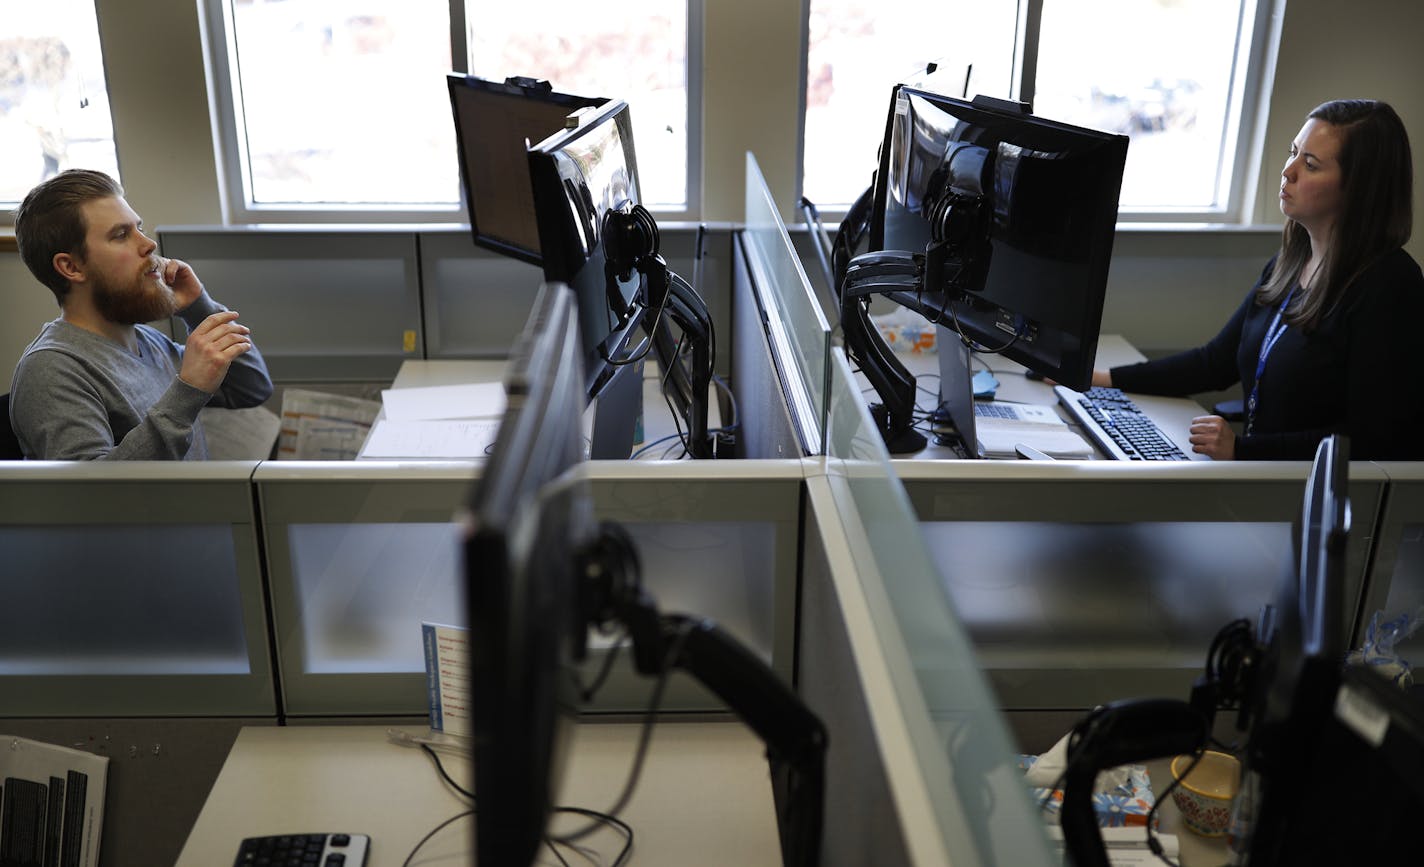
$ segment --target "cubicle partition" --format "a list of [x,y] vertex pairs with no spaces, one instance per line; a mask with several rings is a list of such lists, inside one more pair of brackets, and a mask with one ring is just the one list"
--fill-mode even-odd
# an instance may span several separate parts
[[4,596],[0,604],[0,733],[85,749],[110,759],[102,847],[105,865],[132,867],[172,863],[241,725],[276,723],[277,708],[263,597],[259,534],[250,487],[253,462],[188,463],[0,462],[0,554]]
[[827,864],[1053,864],[1043,826],[1016,765],[1016,750],[975,651],[936,569],[912,510],[844,359],[835,355],[830,370],[826,457],[808,461],[806,539],[802,576],[802,613],[798,663],[798,689],[829,727],[825,853]]
[[[421,623],[466,626],[458,512],[466,502],[479,473],[477,462],[348,463],[268,462],[253,474],[261,508],[284,712],[289,718],[425,714],[427,705]],[[645,463],[611,461],[588,464],[598,518],[623,523],[638,547],[645,584],[663,610],[692,613],[718,621],[790,679],[792,654],[801,472],[800,463],[686,462]],[[645,710],[652,685],[623,663],[597,695],[589,710],[631,712]],[[682,677],[672,680],[662,704],[668,710],[717,710],[721,704]],[[596,671],[615,641],[610,636],[594,636],[590,671]]]
[[822,454],[831,352],[831,329],[753,154],[747,153],[745,223],[736,248],[740,280],[734,281],[734,312],[738,359],[765,352],[770,361],[772,376],[765,375],[761,366],[749,361],[733,372],[742,394],[754,396],[744,427],[749,457],[790,456],[790,437],[782,420],[786,418],[802,455]]
[[4,600],[0,607],[0,717],[92,717],[271,716],[276,710],[264,612],[258,536],[249,481],[255,462],[216,462],[197,465],[151,462],[119,463],[0,462],[0,548],[4,561]]
[[[1005,709],[1085,709],[1112,699],[1140,696],[1186,697],[1217,631],[1236,618],[1256,622],[1262,606],[1274,600],[1281,578],[1292,568],[1291,523],[1300,511],[1308,462],[1153,466],[1120,462],[898,462],[896,468],[919,518],[943,588],[970,637]],[[1350,467],[1354,532],[1347,551],[1345,630],[1352,630],[1360,613],[1375,523],[1388,477],[1378,466],[1357,462]]]
[[416,234],[393,227],[333,229],[294,227],[165,227],[157,232],[162,254],[189,262],[214,298],[239,313],[263,353],[275,381],[390,382],[405,359],[422,357],[421,304]]
[[466,621],[459,578],[457,510],[466,502],[476,475],[469,462],[265,462],[253,476],[260,507],[271,596],[273,637],[279,666],[283,710],[288,717],[363,715],[418,715],[425,712],[424,661],[421,638],[421,622],[463,626]]

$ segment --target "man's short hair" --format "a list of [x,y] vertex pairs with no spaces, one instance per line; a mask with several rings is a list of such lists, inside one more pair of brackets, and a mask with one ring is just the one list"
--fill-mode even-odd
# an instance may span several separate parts
[[103,172],[72,168],[46,180],[31,190],[15,212],[15,234],[21,258],[35,277],[52,291],[61,307],[70,288],[68,280],[55,270],[53,260],[58,253],[67,252],[83,260],[87,254],[85,242],[87,227],[81,208],[87,201],[124,195],[118,182]]

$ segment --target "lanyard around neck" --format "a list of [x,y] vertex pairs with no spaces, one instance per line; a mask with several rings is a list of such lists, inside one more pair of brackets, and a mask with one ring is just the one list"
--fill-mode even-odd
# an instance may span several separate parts
[[1279,306],[1267,328],[1260,347],[1254,381],[1246,403],[1247,415],[1245,433],[1251,435],[1254,425],[1254,418],[1258,404],[1260,384],[1268,358],[1276,343],[1288,328],[1288,323],[1283,321],[1283,313],[1293,296],[1296,287],[1293,287]]

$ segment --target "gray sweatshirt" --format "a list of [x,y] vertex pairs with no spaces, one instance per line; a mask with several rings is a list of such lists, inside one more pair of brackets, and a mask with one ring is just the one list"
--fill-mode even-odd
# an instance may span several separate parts
[[[20,359],[11,385],[10,420],[26,457],[45,460],[201,460],[207,457],[206,441],[198,417],[203,406],[241,408],[259,405],[272,394],[272,384],[262,357],[255,347],[233,361],[217,394],[210,395],[178,379],[184,348],[148,325],[135,325],[139,354],[107,338],[57,319],[47,323]],[[225,309],[205,293],[179,315],[192,331],[209,315]]]

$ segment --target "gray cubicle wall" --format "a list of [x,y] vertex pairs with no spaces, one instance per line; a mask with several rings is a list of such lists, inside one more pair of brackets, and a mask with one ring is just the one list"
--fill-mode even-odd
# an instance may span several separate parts
[[[1256,621],[1262,606],[1272,600],[1291,563],[1290,526],[1300,509],[1308,463],[1153,466],[1112,462],[896,462],[941,574],[944,588],[964,623],[1005,709],[1085,709],[1116,698],[1152,695],[1186,698],[1216,633],[1234,618]],[[1345,629],[1352,630],[1360,608],[1374,526],[1387,480],[1383,470],[1357,462],[1350,467],[1354,532],[1347,550]]]
[[[420,625],[425,621],[465,627],[458,525],[453,520],[479,474],[476,462],[358,463],[268,462],[254,473],[261,510],[272,599],[272,625],[280,667],[283,708],[287,717],[422,716],[427,709]],[[663,610],[697,614],[717,621],[791,680],[801,472],[799,462],[591,462],[588,466],[598,517],[622,523],[638,546],[645,585]],[[653,682],[632,674],[625,654],[589,710],[638,712],[646,708]],[[662,706],[671,710],[717,710],[721,703],[680,675],[671,681]],[[595,671],[611,643],[596,636],[588,670]]]
[[427,359],[507,358],[512,343],[525,324],[543,275],[541,267],[475,246],[469,228],[423,231],[419,235],[425,350]]
[[[1382,634],[1389,622],[1408,616],[1417,621],[1424,620],[1424,463],[1389,462],[1376,465],[1389,476],[1385,505],[1378,518],[1373,557],[1360,615],[1355,645],[1363,644],[1365,629],[1378,613]],[[1424,665],[1424,624],[1420,624],[1414,632],[1396,645],[1397,654],[1416,668],[1413,677],[1415,684],[1424,683],[1424,672],[1417,669]]]
[[423,357],[417,236],[413,230],[388,227],[330,229],[302,227],[193,227],[161,227],[157,237],[164,255],[189,262],[213,298],[238,312],[267,360],[274,379],[280,382],[390,382],[404,359]]
[[[215,299],[242,313],[278,382],[390,382],[405,359],[503,357],[524,323],[543,272],[538,267],[475,247],[467,225],[450,224],[413,226],[173,226],[158,229],[162,254],[191,263]],[[671,268],[698,289],[718,326],[730,322],[731,224],[669,224],[662,227],[662,255]],[[717,370],[727,373],[731,349],[729,330],[718,330]]]
[[276,711],[262,591],[258,534],[249,481],[255,462],[180,464],[156,462],[0,462],[0,551],[4,552],[5,598],[0,608],[0,717],[274,716]]
[[[475,246],[467,226],[452,226],[422,230],[418,236],[426,358],[486,358],[506,356],[513,338],[523,326],[543,275],[540,267]],[[725,223],[708,226],[702,238],[702,256],[697,255],[698,226],[686,224],[668,224],[660,234],[662,254],[671,269],[696,287],[718,324],[730,321],[729,298],[731,227]],[[731,347],[729,336],[723,329],[718,338],[718,371],[726,374]]]

